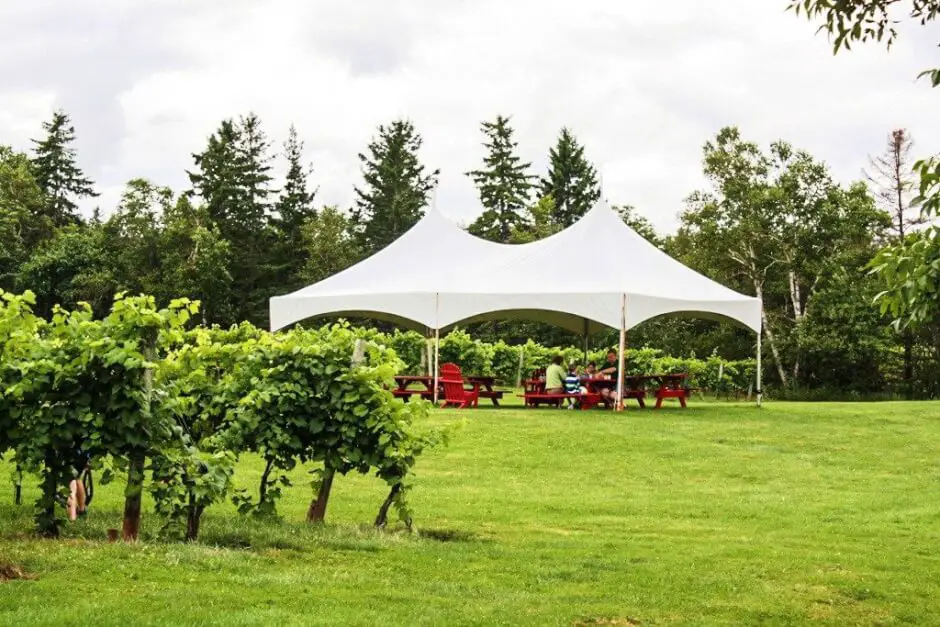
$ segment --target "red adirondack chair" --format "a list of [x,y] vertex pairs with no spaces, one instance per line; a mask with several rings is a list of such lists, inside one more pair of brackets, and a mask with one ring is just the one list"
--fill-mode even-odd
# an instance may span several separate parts
[[468,407],[477,407],[479,398],[479,386],[475,383],[471,389],[465,388],[462,374],[459,366],[452,363],[445,363],[440,366],[440,382],[443,388],[444,396],[441,407],[452,405],[459,409]]

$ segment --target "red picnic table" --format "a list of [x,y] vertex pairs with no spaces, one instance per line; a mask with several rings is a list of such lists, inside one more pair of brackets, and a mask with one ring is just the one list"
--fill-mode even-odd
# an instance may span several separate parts
[[687,408],[687,401],[690,391],[687,385],[688,379],[688,375],[684,373],[672,374],[651,375],[646,378],[653,380],[658,380],[659,386],[655,391],[655,396],[657,400],[655,407],[658,409],[661,408],[663,400],[667,398],[674,398],[678,399],[682,408]]
[[[645,407],[646,386],[648,382],[655,382],[656,387],[652,392],[656,400],[655,409],[661,408],[663,400],[669,398],[677,398],[682,408],[686,408],[689,391],[686,384],[689,375],[684,373],[672,374],[629,375],[624,378],[625,384],[624,398],[636,398],[641,408]],[[610,384],[616,385],[613,380],[606,380]]]
[[[392,391],[395,396],[407,401],[413,395],[419,395],[426,400],[434,400],[434,377],[425,375],[402,375],[394,377],[398,388]],[[470,375],[465,377],[467,383],[471,384],[479,393],[480,398],[489,398],[495,406],[499,406],[499,401],[503,396],[505,392],[494,389],[495,377],[478,375]],[[424,388],[409,388],[414,384],[421,384]],[[443,392],[439,390],[439,398],[444,398]]]
[[[657,400],[655,408],[660,409],[665,398],[677,398],[683,408],[687,407],[688,389],[685,384],[687,380],[687,374],[657,374],[655,375],[629,375],[624,377],[624,399],[636,399],[641,409],[646,407],[645,400],[647,393],[646,382],[657,382],[657,388],[651,391]],[[525,381],[525,405],[531,407],[537,407],[541,404],[558,405],[567,398],[579,398],[583,409],[589,409],[599,404],[602,398],[601,390],[616,387],[617,383],[615,379],[596,377],[581,379],[582,385],[588,390],[588,394],[544,394],[544,379],[530,379]]]
[[[646,393],[642,377],[628,375],[624,377],[624,399],[636,399],[641,409],[646,407],[645,400]],[[603,389],[608,389],[615,388],[617,384],[616,380],[608,378],[594,377],[582,379],[582,383],[589,391],[600,395]]]
[[545,378],[531,378],[523,381],[524,391],[523,395],[525,406],[538,408],[541,404],[545,404],[559,407],[563,401],[570,399],[578,400],[582,410],[592,409],[602,400],[599,393],[590,391],[586,394],[579,393],[545,393]]

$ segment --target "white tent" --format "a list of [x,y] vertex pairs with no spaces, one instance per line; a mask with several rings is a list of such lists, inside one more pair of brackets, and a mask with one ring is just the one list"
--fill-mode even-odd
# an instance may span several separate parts
[[621,360],[626,329],[660,315],[686,315],[734,321],[757,332],[760,345],[761,304],[758,299],[738,294],[679,263],[627,227],[616,213],[600,204],[569,228],[548,238],[526,245],[502,245],[483,240],[468,234],[433,209],[420,222],[385,249],[358,264],[323,281],[270,301],[271,326],[273,331],[303,319],[320,316],[365,316],[436,332],[460,324],[490,319],[523,318],[548,322],[585,335],[605,327],[621,329]]

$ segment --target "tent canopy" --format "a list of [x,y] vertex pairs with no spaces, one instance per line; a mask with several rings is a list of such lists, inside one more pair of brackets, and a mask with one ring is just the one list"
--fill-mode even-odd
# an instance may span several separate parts
[[273,331],[304,319],[323,316],[360,316],[389,320],[406,327],[442,330],[460,324],[492,319],[527,319],[551,323],[577,333],[592,333],[605,327],[620,329],[623,307],[626,315],[626,329],[657,316],[679,314],[734,321],[759,333],[761,322],[760,300],[737,293],[688,268],[642,238],[605,205],[598,205],[571,227],[548,238],[526,245],[503,245],[476,238],[433,210],[394,243],[367,259],[323,281],[270,301],[271,325]]

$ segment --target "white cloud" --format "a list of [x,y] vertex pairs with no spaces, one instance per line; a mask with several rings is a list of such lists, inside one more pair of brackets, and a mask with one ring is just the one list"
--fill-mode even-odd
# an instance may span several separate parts
[[[907,32],[891,53],[872,45],[835,58],[815,27],[784,12],[786,2],[674,0],[666,10],[660,1],[464,0],[362,0],[346,3],[294,0],[177,2],[154,0],[134,4],[98,0],[66,16],[51,2],[0,8],[0,51],[17,50],[17,65],[0,63],[0,83],[9,86],[0,103],[0,141],[22,144],[54,102],[74,112],[86,168],[107,191],[98,201],[106,212],[113,206],[123,181],[139,175],[183,189],[191,157],[222,118],[255,110],[279,144],[293,121],[306,141],[323,202],[349,204],[358,178],[358,158],[377,125],[402,115],[412,118],[425,139],[424,161],[442,170],[437,206],[456,219],[467,223],[479,210],[475,189],[464,174],[481,160],[479,122],[500,113],[513,115],[522,154],[542,171],[548,149],[562,124],[572,127],[604,176],[605,196],[613,202],[634,204],[660,228],[672,228],[683,198],[701,184],[700,146],[724,124],[738,124],[746,136],[765,143],[782,137],[827,161],[842,180],[853,180],[892,127],[907,126],[925,151],[940,141],[940,122],[935,115],[938,93],[912,80],[930,61],[916,31]],[[68,60],[68,74],[41,71],[47,55]],[[95,36],[73,32],[79,25],[89,25]],[[50,16],[61,18],[53,26],[69,37],[50,32]]]
[[6,94],[0,93],[0,138],[0,142],[24,146],[29,143],[29,138],[36,135],[36,130],[47,117],[55,98],[55,92],[39,91],[20,91]]

